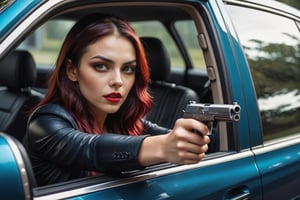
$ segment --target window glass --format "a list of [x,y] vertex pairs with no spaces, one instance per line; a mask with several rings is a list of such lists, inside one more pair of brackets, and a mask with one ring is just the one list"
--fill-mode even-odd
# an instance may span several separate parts
[[156,37],[160,39],[164,44],[170,57],[171,66],[174,67],[185,67],[183,60],[179,51],[171,37],[164,27],[160,22],[156,21],[149,21],[145,22],[132,22],[131,25],[135,30],[140,37]]
[[182,39],[190,57],[192,63],[195,68],[206,70],[206,67],[203,54],[198,42],[197,35],[197,31],[193,20],[185,20],[183,21],[177,21],[175,24],[176,31],[180,34],[181,39]]
[[32,54],[34,58],[38,68],[46,68],[53,67],[60,49],[63,41],[67,33],[74,23],[73,21],[59,20],[52,20],[43,25],[27,38],[17,49],[25,49]]
[[247,57],[255,87],[262,120],[265,141],[290,135],[300,133],[300,126],[299,122],[300,116],[300,89],[299,85],[300,75],[300,35],[295,22],[288,18],[270,13],[252,9],[234,6],[228,6],[229,12],[230,13],[241,43],[245,51]]

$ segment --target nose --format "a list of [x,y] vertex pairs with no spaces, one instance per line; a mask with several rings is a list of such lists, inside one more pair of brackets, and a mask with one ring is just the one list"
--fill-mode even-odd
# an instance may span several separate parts
[[123,85],[123,82],[122,78],[121,73],[119,70],[115,70],[113,74],[112,75],[110,83],[111,86],[115,87],[119,87]]

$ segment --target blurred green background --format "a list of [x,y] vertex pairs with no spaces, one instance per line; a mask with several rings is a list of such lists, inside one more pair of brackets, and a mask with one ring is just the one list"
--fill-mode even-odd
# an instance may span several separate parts
[[290,5],[298,9],[300,9],[300,0],[277,0],[277,1],[285,3]]

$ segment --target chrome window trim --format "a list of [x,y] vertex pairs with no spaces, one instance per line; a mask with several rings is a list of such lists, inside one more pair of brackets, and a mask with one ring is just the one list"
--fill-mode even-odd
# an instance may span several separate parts
[[[296,133],[296,134],[289,136],[278,138],[271,140],[265,142],[263,148],[258,148],[254,150],[255,154],[262,154],[268,152],[273,151],[277,149],[281,149],[298,144],[300,144],[300,133]],[[299,153],[300,155],[300,150]]]
[[298,16],[294,13],[289,13],[289,11],[285,11],[279,8],[273,7],[272,6],[263,4],[263,2],[259,2],[259,3],[255,1],[255,2],[248,1],[234,0],[223,0],[224,3],[227,3],[231,5],[242,6],[268,12],[290,18],[294,20],[299,21],[300,20],[300,16]]
[[19,149],[15,142],[7,135],[1,132],[0,133],[0,134],[7,142],[12,151],[17,163],[19,170],[21,178],[23,184],[24,196],[26,200],[28,200],[32,199],[31,194],[31,190],[28,175],[23,158]]

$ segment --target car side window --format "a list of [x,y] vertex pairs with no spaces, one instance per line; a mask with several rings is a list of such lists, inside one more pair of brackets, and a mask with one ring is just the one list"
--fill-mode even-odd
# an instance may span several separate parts
[[300,132],[299,120],[300,118],[300,90],[299,86],[300,70],[300,36],[299,31],[294,20],[283,16],[268,12],[250,8],[228,5],[229,12],[248,61],[257,95],[257,99],[260,111],[264,135],[263,134],[264,141],[266,141],[296,134]]

